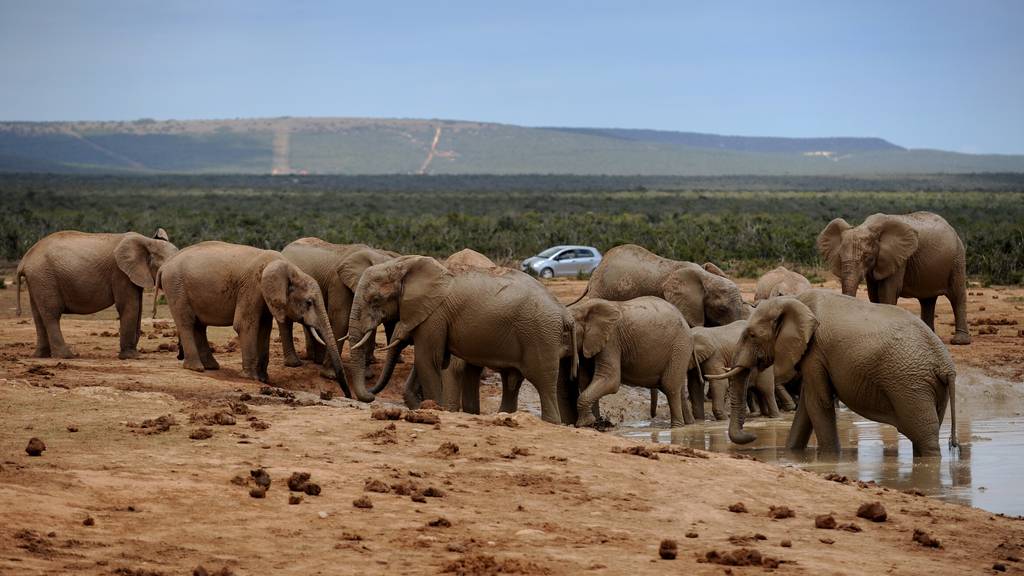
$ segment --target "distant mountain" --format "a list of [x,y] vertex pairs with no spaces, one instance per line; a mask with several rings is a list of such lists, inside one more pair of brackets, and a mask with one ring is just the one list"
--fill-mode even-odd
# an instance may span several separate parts
[[145,119],[129,122],[0,122],[0,171],[53,172],[312,174],[599,174],[622,175],[847,175],[997,172],[1024,172],[1024,156],[962,154],[942,151],[905,149],[880,138],[787,138],[734,136],[668,131],[594,128],[533,128],[502,124],[441,120],[350,118],[279,118],[187,121]]

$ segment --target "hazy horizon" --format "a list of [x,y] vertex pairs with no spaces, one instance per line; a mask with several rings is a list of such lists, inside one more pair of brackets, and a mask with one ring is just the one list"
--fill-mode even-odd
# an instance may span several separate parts
[[866,2],[848,6],[801,3],[694,3],[529,2],[508,6],[464,2],[404,3],[368,6],[358,3],[218,2],[208,6],[190,3],[63,1],[50,0],[26,4],[0,0],[0,71],[8,88],[0,93],[0,113],[5,121],[127,121],[143,118],[190,120],[265,117],[368,117],[465,120],[531,126],[626,128],[772,137],[879,137],[901,146],[977,153],[1024,154],[1024,36],[1016,32],[1024,11],[1020,2]]

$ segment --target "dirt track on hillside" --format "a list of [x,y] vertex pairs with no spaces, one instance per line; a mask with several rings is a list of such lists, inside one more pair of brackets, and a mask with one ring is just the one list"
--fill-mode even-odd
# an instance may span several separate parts
[[[13,318],[14,290],[0,291],[0,557],[0,574],[183,574],[202,564],[211,574],[225,566],[236,574],[493,573],[553,574],[692,573],[722,574],[726,566],[698,562],[710,552],[748,548],[782,562],[775,571],[797,574],[938,574],[991,573],[996,561],[1019,573],[1024,567],[1006,557],[1024,558],[1024,523],[985,512],[867,485],[839,484],[792,468],[780,468],[724,454],[662,453],[655,459],[614,451],[641,446],[610,435],[549,425],[526,413],[504,418],[439,412],[439,424],[373,420],[370,407],[341,399],[320,400],[320,392],[337,391],[334,383],[318,378],[315,367],[283,368],[279,342],[272,345],[271,382],[296,394],[294,399],[262,395],[258,384],[241,378],[231,328],[210,329],[223,370],[199,374],[181,369],[174,353],[173,324],[162,307],[157,321],[143,320],[142,360],[118,361],[114,311],[63,319],[65,337],[81,356],[72,360],[30,359],[35,336],[30,318]],[[1024,374],[1024,289],[971,288],[972,346],[951,348],[955,360],[1019,382]],[[295,471],[309,472],[322,491],[289,506],[288,478]],[[878,500],[888,509],[888,521],[877,524],[854,516],[860,503]],[[264,498],[251,498],[250,470],[264,467],[273,481]],[[830,513],[840,525],[854,522],[862,531],[815,529],[815,516]],[[550,287],[563,300],[573,299],[585,283],[558,280]],[[952,333],[949,304],[940,299],[938,326],[945,342]],[[676,539],[680,555],[673,562],[658,559],[659,541]],[[41,437],[48,449],[38,458],[23,451],[30,437]],[[928,548],[912,540],[916,528],[940,540],[942,548]],[[796,517],[776,520],[767,516],[771,505],[791,507]],[[397,402],[401,386],[393,386],[377,405]],[[147,421],[166,415],[174,419],[167,429]],[[193,441],[188,436],[205,427],[213,436]],[[356,508],[352,502],[366,495],[373,508]],[[761,573],[765,568],[731,568],[734,573]],[[407,364],[399,366],[395,382],[404,380]],[[742,501],[746,514],[727,510]],[[748,298],[754,283],[742,281]]]

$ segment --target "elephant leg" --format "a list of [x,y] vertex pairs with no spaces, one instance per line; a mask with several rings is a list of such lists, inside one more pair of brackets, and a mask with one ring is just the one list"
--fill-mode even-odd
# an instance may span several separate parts
[[932,400],[916,399],[912,401],[891,402],[895,413],[895,422],[897,430],[912,442],[914,457],[931,456],[940,456],[939,432],[941,424],[941,420],[936,403]]
[[518,411],[518,397],[522,381],[522,376],[517,370],[511,369],[504,369],[501,371],[502,389],[502,398],[499,412],[511,413]]
[[213,355],[212,347],[209,343],[207,333],[207,325],[197,322],[194,324],[194,334],[196,345],[201,363],[206,370],[219,370],[220,367],[218,362]]
[[781,402],[783,410],[788,412],[796,410],[796,403],[784,386],[779,384],[774,385],[777,402]]
[[948,289],[947,296],[953,309],[955,325],[955,333],[950,344],[959,345],[966,345],[971,343],[971,336],[968,328],[967,317],[966,286],[966,280],[958,274],[954,274],[953,285]]
[[198,321],[189,312],[188,316],[180,319],[175,315],[175,323],[178,331],[180,352],[183,354],[183,367],[190,370],[201,372],[205,369],[202,362],[196,334]]
[[238,326],[238,336],[239,346],[242,357],[242,373],[244,377],[251,379],[258,380],[259,348],[258,340],[259,334],[259,320],[255,321],[247,321]]
[[802,383],[800,404],[805,410],[815,434],[819,453],[838,453],[840,449],[835,410],[836,401],[827,371],[815,362],[814,365],[802,367]]
[[416,381],[422,393],[422,398],[437,401],[441,400],[442,380],[443,347],[438,343],[433,345],[414,341],[416,349],[415,359]]
[[592,378],[586,388],[581,390],[577,403],[577,427],[593,425],[597,419],[592,410],[595,403],[603,396],[616,393],[620,387],[621,370],[619,358],[611,358],[609,352],[601,352],[595,358],[594,370]]
[[443,400],[442,405],[446,411],[454,412],[463,410],[463,389],[464,381],[463,377],[466,370],[466,364],[463,359],[456,357],[452,357],[447,368],[442,371],[442,396]]
[[271,334],[273,323],[272,317],[268,316],[260,320],[256,342],[257,346],[257,380],[265,383],[269,381],[268,371],[270,354],[270,346]]
[[33,353],[33,357],[43,358],[47,358],[51,356],[51,349],[47,334],[46,326],[42,316],[34,299],[30,299],[30,307],[32,312],[36,335],[36,347]]
[[705,401],[704,384],[699,375],[697,369],[687,371],[687,378],[688,394],[694,419],[698,422],[702,422],[706,419],[705,408]]
[[326,353],[326,348],[318,343],[313,336],[310,328],[306,326],[303,326],[306,345],[306,359],[316,364],[323,364]]
[[422,391],[417,378],[417,371],[414,364],[413,368],[409,373],[403,387],[403,399],[407,407],[414,409],[418,408],[423,399],[422,395]]
[[934,320],[937,297],[930,297],[928,298],[920,298],[919,301],[921,308],[921,319],[933,332],[935,331]]
[[759,376],[756,386],[762,410],[762,414],[769,418],[777,418],[781,415],[776,401],[773,375],[771,371],[765,369]]
[[801,450],[806,449],[813,429],[805,406],[802,401],[797,404],[793,421],[791,427],[787,436],[786,447],[792,450]]
[[44,310],[40,310],[41,315],[49,343],[50,353],[50,357],[63,359],[74,358],[76,355],[70,347],[65,342],[60,326],[61,313]]
[[890,277],[878,283],[878,303],[896,305],[898,301],[899,295],[902,289],[902,271],[899,271]]
[[747,390],[745,400],[747,404],[748,408],[748,417],[754,417],[761,416],[762,414],[760,407],[754,394],[754,390]]
[[[386,338],[388,343],[390,343],[395,329],[397,325],[397,322],[384,322],[384,329]],[[396,361],[396,363],[404,363],[404,360],[399,356]],[[347,329],[347,319],[346,321],[346,331]]]
[[670,427],[678,427],[696,423],[688,398],[687,378],[686,369],[690,353],[681,356],[687,360],[680,362],[671,362],[662,377],[660,390],[666,395],[670,410],[671,420]]
[[278,328],[282,346],[282,351],[284,358],[284,365],[287,367],[295,367],[302,366],[303,362],[298,356],[294,344],[294,336],[293,327],[294,321],[287,319],[282,322],[278,322]]
[[483,369],[484,368],[467,363],[462,375],[461,396],[462,411],[472,414],[480,414],[480,381]]
[[130,290],[125,290],[114,303],[119,316],[119,333],[120,349],[118,359],[134,359],[140,357],[137,346],[140,335],[139,328],[141,319],[142,299],[142,290],[137,288]]
[[879,294],[879,282],[872,279],[870,274],[867,274],[865,280],[867,287],[868,294],[870,302],[875,303],[880,303]]
[[729,381],[721,379],[711,381],[709,388],[709,392],[711,396],[712,408],[712,412],[716,421],[723,421],[727,420],[726,403],[728,395]]

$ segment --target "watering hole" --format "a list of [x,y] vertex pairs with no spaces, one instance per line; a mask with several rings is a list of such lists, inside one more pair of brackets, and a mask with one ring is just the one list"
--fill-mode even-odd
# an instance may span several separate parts
[[[957,389],[957,425],[961,447],[958,454],[951,454],[947,446],[950,422],[948,410],[942,426],[940,442],[943,455],[939,458],[913,458],[911,443],[893,427],[866,420],[843,406],[837,413],[842,450],[838,456],[818,458],[812,437],[810,447],[802,451],[790,451],[784,448],[793,413],[785,413],[778,419],[750,418],[744,427],[758,435],[756,442],[742,446],[731,443],[727,435],[728,421],[707,421],[701,424],[674,429],[668,428],[668,412],[664,397],[660,397],[658,415],[653,421],[648,417],[649,395],[648,390],[622,387],[617,394],[601,399],[602,413],[617,425],[609,433],[641,441],[676,444],[710,451],[748,454],[763,462],[793,466],[823,474],[835,472],[853,480],[874,481],[883,486],[899,490],[916,489],[932,497],[1009,515],[1024,515],[1024,459],[1019,458],[1024,452],[1024,382],[1015,383],[991,377],[974,368],[964,367],[958,370]],[[522,389],[521,406],[539,415],[539,403],[533,388],[527,385]]]

